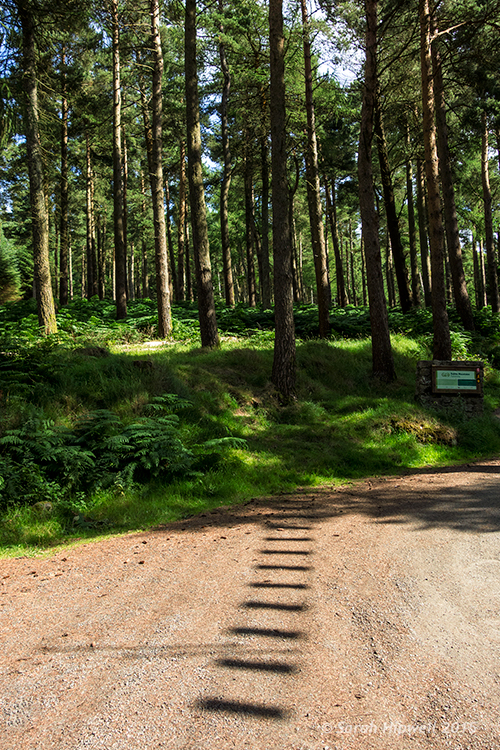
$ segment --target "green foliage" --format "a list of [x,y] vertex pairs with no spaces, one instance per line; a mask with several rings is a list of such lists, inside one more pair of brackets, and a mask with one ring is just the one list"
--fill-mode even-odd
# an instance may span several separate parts
[[168,394],[164,397],[156,397],[154,401],[148,405],[154,417],[144,415],[127,425],[115,414],[104,409],[95,411],[85,415],[80,419],[75,428],[76,444],[81,448],[92,453],[95,457],[95,476],[99,478],[99,485],[104,486],[112,480],[125,486],[135,481],[148,481],[159,478],[166,479],[179,474],[185,474],[190,470],[194,462],[194,454],[183,445],[179,431],[179,417],[170,411],[184,405],[183,400]]
[[[142,344],[150,335],[154,306],[149,300],[130,303],[129,319],[117,324],[112,303],[93,300],[69,304],[60,317],[66,330],[47,338],[39,335],[31,300],[0,307],[0,497],[3,519],[0,523],[0,542],[17,550],[53,544],[59,540],[163,523],[224,503],[244,501],[252,496],[293,489],[297,485],[340,482],[366,475],[397,472],[405,468],[470,460],[500,451],[500,426],[490,413],[500,406],[500,375],[494,367],[500,348],[497,317],[485,310],[476,317],[477,329],[487,330],[491,337],[467,333],[451,318],[454,356],[486,359],[486,415],[480,419],[465,421],[462,414],[434,415],[414,404],[415,361],[428,357],[433,325],[429,311],[419,310],[404,316],[394,309],[390,313],[398,381],[386,386],[371,380],[371,350],[367,309],[351,307],[331,310],[333,333],[331,341],[315,340],[316,309],[308,304],[295,309],[296,322],[301,334],[297,349],[298,379],[296,401],[283,407],[270,383],[274,340],[272,312],[238,305],[234,309],[220,308],[223,345],[219,352],[199,348],[197,312],[192,303],[174,306],[175,340],[151,349]],[[41,517],[34,504],[51,503],[51,513]]]
[[171,481],[176,477],[197,474],[215,465],[226,448],[242,444],[234,439],[208,440],[189,449],[184,444],[180,432],[178,415],[172,412],[187,407],[187,402],[174,394],[154,397],[144,408],[145,414],[130,422],[105,409],[84,413],[71,428],[55,426],[53,421],[34,414],[19,426],[6,429],[0,438],[0,506],[21,503],[34,503],[42,501],[71,501],[74,497],[85,498],[103,488],[114,486],[126,489],[136,483],[146,483],[154,480]]

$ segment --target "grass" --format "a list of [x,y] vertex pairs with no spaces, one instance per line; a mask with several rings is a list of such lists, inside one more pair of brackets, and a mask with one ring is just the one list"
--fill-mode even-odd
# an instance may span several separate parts
[[[247,501],[251,497],[291,491],[297,486],[334,485],[372,475],[390,474],[420,467],[466,462],[500,453],[500,425],[491,413],[500,403],[500,374],[486,362],[485,415],[470,421],[426,411],[413,401],[416,361],[427,357],[428,331],[424,314],[402,321],[413,328],[411,337],[396,314],[392,339],[398,379],[387,386],[371,379],[371,344],[362,330],[366,313],[358,311],[337,313],[345,328],[355,330],[353,339],[343,335],[326,342],[310,338],[297,341],[297,400],[283,407],[269,381],[273,354],[273,333],[265,328],[272,313],[246,310],[226,311],[221,350],[205,351],[196,343],[197,328],[191,305],[175,309],[175,340],[150,347],[153,322],[150,303],[137,303],[137,316],[120,325],[111,317],[109,304],[92,301],[64,310],[61,334],[43,341],[31,329],[31,318],[24,329],[12,306],[6,306],[0,323],[0,412],[2,431],[22,425],[36,413],[37,419],[50,421],[56,429],[73,430],[83,414],[96,410],[111,410],[127,426],[142,418],[154,398],[173,393],[185,400],[176,428],[183,446],[196,457],[187,471],[130,481],[122,474],[107,484],[71,491],[54,481],[40,484],[40,494],[27,505],[5,501],[0,526],[0,555],[32,554],[81,540],[142,529],[200,513],[214,507]],[[493,321],[485,315],[489,336],[472,336],[453,330],[457,356],[495,359],[498,334]],[[77,352],[79,347],[106,346],[110,356],[96,357]],[[300,312],[305,330],[310,310]],[[34,502],[51,501],[48,512]],[[237,444],[223,442],[230,437],[241,439]],[[200,449],[218,439],[217,447]]]

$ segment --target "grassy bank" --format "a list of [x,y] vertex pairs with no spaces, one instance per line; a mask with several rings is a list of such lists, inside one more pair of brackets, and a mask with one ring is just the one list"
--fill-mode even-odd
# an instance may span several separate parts
[[[428,357],[429,330],[426,312],[411,319],[394,316],[393,327],[412,326],[412,330],[392,334],[398,379],[388,386],[371,380],[371,346],[366,334],[366,311],[341,312],[338,317],[345,330],[327,343],[314,339],[314,312],[306,307],[297,317],[304,337],[297,345],[298,384],[296,402],[282,407],[269,381],[273,348],[272,315],[265,311],[230,310],[222,318],[223,343],[220,351],[206,351],[198,347],[196,318],[190,305],[175,309],[174,341],[154,343],[154,313],[148,303],[136,303],[137,314],[124,324],[114,322],[112,306],[95,302],[76,304],[61,314],[59,336],[41,341],[29,313],[15,316],[16,307],[5,308],[0,337],[0,497],[2,501],[0,544],[3,554],[26,554],[64,542],[160,524],[224,504],[236,503],[305,485],[338,484],[367,476],[473,460],[500,453],[500,426],[491,413],[500,403],[500,376],[491,363],[486,366],[485,416],[474,420],[428,412],[413,402],[416,360]],[[496,330],[472,337],[454,328],[455,356],[496,360]]]

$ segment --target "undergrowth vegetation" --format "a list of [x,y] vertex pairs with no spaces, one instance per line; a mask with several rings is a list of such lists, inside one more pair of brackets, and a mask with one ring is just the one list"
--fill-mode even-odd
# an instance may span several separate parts
[[486,309],[476,314],[477,334],[468,334],[452,319],[453,358],[485,360],[485,415],[468,421],[459,409],[452,415],[427,412],[413,401],[416,360],[429,358],[433,324],[429,310],[418,310],[406,315],[391,310],[390,316],[398,379],[388,386],[371,379],[371,352],[368,310],[354,307],[331,312],[332,336],[329,341],[317,340],[316,308],[306,305],[296,310],[298,382],[297,399],[284,407],[269,382],[273,352],[273,311],[240,307],[218,309],[218,320],[224,343],[218,352],[200,349],[196,307],[190,303],[173,308],[174,334],[169,342],[154,342],[156,321],[154,305],[149,299],[130,303],[127,321],[116,321],[112,302],[76,300],[58,313],[59,334],[46,338],[40,336],[33,302],[8,303],[0,308],[0,545],[14,555],[83,537],[146,527],[185,517],[218,505],[244,501],[253,496],[291,490],[298,485],[335,484],[371,475],[469,460],[500,453],[500,428],[492,413],[500,403],[500,328],[498,317]]

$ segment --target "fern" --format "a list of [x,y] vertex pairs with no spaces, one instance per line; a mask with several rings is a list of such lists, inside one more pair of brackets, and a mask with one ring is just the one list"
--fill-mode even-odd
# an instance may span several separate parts
[[11,502],[36,502],[57,496],[66,508],[75,497],[89,496],[99,488],[115,486],[125,488],[136,482],[167,481],[182,475],[196,475],[213,467],[224,449],[244,446],[244,441],[230,437],[216,439],[188,448],[181,438],[179,411],[190,406],[190,402],[173,394],[165,394],[153,399],[144,409],[144,415],[127,424],[114,412],[104,409],[95,410],[84,415],[76,423],[73,429],[56,426],[53,421],[35,413],[20,427],[6,430],[0,439],[0,504]]

